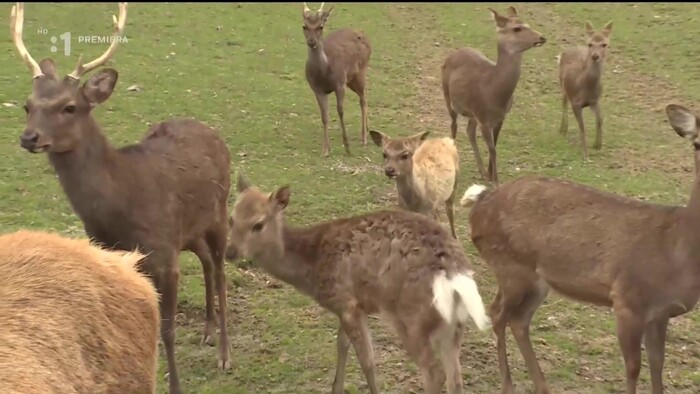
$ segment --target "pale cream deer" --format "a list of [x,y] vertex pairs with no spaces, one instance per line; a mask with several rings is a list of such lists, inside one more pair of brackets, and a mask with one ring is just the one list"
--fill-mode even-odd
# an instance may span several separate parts
[[635,394],[641,365],[641,344],[643,340],[648,355],[653,394],[663,394],[663,370],[666,335],[669,319],[692,311],[700,296],[700,138],[700,120],[685,107],[670,105],[665,109],[671,125],[678,135],[691,141],[695,151],[696,174],[687,206],[673,206],[648,203],[606,192],[572,182],[536,176],[523,177],[490,190],[477,184],[469,188],[460,202],[465,206],[473,205],[470,213],[471,237],[479,252],[495,274],[498,284],[498,292],[490,307],[497,348],[503,393],[514,393],[506,354],[505,329],[510,326],[537,392],[543,394],[551,392],[534,353],[529,335],[530,324],[534,314],[549,293],[550,288],[571,299],[612,309],[617,323],[617,334],[626,370],[626,394]]
[[[481,52],[472,48],[462,48],[451,53],[445,60],[442,66],[442,87],[447,108],[451,121],[451,136],[456,139],[458,114],[468,118],[467,132],[480,175],[496,184],[498,183],[496,146],[503,123],[512,106],[513,101],[512,97],[521,75],[521,65],[524,52],[531,48],[543,45],[547,41],[543,36],[521,20],[515,8],[510,6],[506,17],[489,8],[496,25],[498,52],[497,62],[493,62]],[[488,148],[489,156],[488,174],[485,172],[476,138],[477,123],[480,126],[483,138]]]
[[586,22],[585,27],[588,38],[587,47],[581,46],[565,50],[559,57],[559,79],[562,96],[562,115],[560,133],[566,135],[568,128],[568,103],[571,103],[571,108],[577,121],[580,133],[580,140],[584,162],[589,160],[582,112],[583,108],[589,107],[595,116],[596,122],[596,138],[592,148],[598,150],[602,148],[603,120],[600,105],[600,100],[603,90],[602,82],[603,68],[605,62],[612,29],[612,21],[609,21],[601,31],[596,31],[590,22]]
[[454,199],[456,195],[457,178],[459,173],[459,157],[455,142],[451,137],[444,137],[427,139],[429,132],[424,132],[408,137],[397,137],[393,138],[381,132],[374,130],[370,130],[370,135],[376,145],[382,148],[384,161],[384,172],[387,177],[395,180],[400,208],[420,213],[438,220],[438,207],[444,204],[452,235],[456,238],[454,222]]

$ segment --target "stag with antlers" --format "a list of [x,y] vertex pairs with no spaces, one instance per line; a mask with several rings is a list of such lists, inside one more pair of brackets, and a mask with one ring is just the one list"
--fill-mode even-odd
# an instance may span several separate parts
[[217,327],[212,279],[216,282],[219,305],[219,367],[230,368],[229,342],[226,326],[226,287],[223,258],[227,239],[227,199],[230,187],[230,154],[225,144],[214,129],[194,119],[172,119],[153,125],[140,143],[120,148],[111,146],[91,112],[93,108],[107,100],[114,90],[119,73],[111,68],[103,68],[80,86],[80,78],[103,65],[113,56],[125,25],[127,5],[120,2],[118,18],[114,17],[114,39],[105,53],[93,61],[83,64],[81,57],[74,71],[60,80],[53,61],[48,58],[37,63],[28,52],[22,40],[23,6],[20,2],[13,8],[11,20],[13,40],[20,55],[31,71],[33,79],[32,92],[26,102],[26,127],[21,136],[21,146],[32,153],[46,152],[73,209],[82,221],[87,235],[107,248],[139,251],[147,256],[143,268],[154,282],[160,294],[161,335],[167,355],[170,393],[181,393],[175,359],[175,320],[179,275],[178,254],[184,250],[193,251],[200,260],[204,270],[206,294],[206,319],[203,342],[211,343]]

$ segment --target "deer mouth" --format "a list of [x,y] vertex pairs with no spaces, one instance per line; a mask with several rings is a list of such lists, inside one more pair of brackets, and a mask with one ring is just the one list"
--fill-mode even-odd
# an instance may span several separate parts
[[533,47],[539,47],[543,46],[546,42],[546,39],[543,37],[538,41],[533,44]]
[[26,149],[30,152],[36,154],[40,153],[44,153],[48,151],[51,145],[50,144],[46,144],[44,145],[31,147]]

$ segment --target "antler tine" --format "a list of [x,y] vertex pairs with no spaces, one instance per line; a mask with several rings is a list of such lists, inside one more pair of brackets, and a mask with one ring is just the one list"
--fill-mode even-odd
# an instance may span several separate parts
[[82,65],[82,56],[79,57],[78,63],[74,71],[70,74],[68,76],[76,80],[80,80],[81,76],[105,64],[113,55],[119,42],[119,38],[122,36],[127,14],[127,3],[123,2],[119,4],[119,18],[113,15],[113,21],[115,29],[112,37],[112,41],[108,49],[100,57],[86,64]]
[[322,12],[323,8],[325,3],[323,2],[322,2],[320,7],[317,12],[320,13]]
[[304,4],[304,13],[309,12],[310,12],[310,10],[305,1]]
[[23,3],[18,2],[14,7],[13,5],[11,12],[10,25],[13,41],[20,55],[32,73],[34,79],[35,79],[44,75],[36,61],[30,55],[23,42],[23,26],[24,12]]

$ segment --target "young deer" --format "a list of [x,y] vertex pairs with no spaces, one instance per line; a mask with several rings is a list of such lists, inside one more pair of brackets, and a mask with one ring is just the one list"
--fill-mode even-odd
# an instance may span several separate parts
[[384,172],[387,177],[395,180],[400,208],[420,213],[438,220],[438,205],[444,204],[452,235],[456,238],[453,209],[459,166],[459,155],[453,139],[449,137],[426,139],[429,132],[420,133],[410,137],[398,138],[392,138],[378,131],[370,130],[370,134],[375,144],[383,149],[384,165]]
[[603,68],[612,28],[612,21],[609,21],[600,32],[595,31],[590,22],[586,22],[585,26],[588,37],[588,47],[577,47],[568,49],[561,53],[559,59],[559,78],[562,95],[562,116],[560,132],[563,136],[568,132],[567,104],[571,102],[572,111],[576,118],[579,128],[584,161],[588,161],[588,152],[585,135],[582,111],[583,108],[590,107],[596,118],[596,137],[593,148],[599,150],[602,146],[602,118],[599,103],[603,88],[601,83]]
[[350,155],[349,143],[347,137],[343,114],[343,108],[346,85],[359,96],[361,111],[361,145],[367,145],[367,131],[368,123],[367,106],[365,93],[367,69],[372,51],[370,43],[364,33],[346,28],[333,31],[324,41],[323,36],[324,27],[334,7],[323,12],[324,2],[315,14],[308,7],[304,2],[303,21],[303,29],[308,49],[308,56],[305,68],[306,79],[317,100],[320,109],[323,126],[323,140],[322,157],[329,156],[330,146],[328,131],[329,112],[328,105],[328,94],[335,92],[343,143],[346,153]]
[[[462,393],[462,377],[459,359],[460,343],[469,316],[482,331],[489,324],[469,262],[459,242],[450,236],[440,224],[422,215],[406,211],[382,211],[320,223],[303,228],[288,227],[282,213],[289,203],[290,187],[281,187],[271,194],[249,185],[239,174],[237,200],[232,210],[227,258],[244,257],[257,262],[269,273],[316,300],[318,304],[336,315],[340,321],[337,339],[337,366],[332,390],[334,394],[343,393],[346,360],[349,346],[353,345],[371,393],[379,392],[374,370],[373,351],[367,316],[382,312],[395,328],[412,360],[417,363],[423,374],[425,391],[430,394],[440,393],[447,377],[448,393]],[[440,363],[435,357],[433,351],[441,351]]]
[[[498,184],[498,178],[496,164],[496,146],[499,134],[506,116],[511,109],[513,100],[512,96],[520,78],[523,53],[530,48],[543,45],[546,41],[545,37],[521,21],[515,8],[511,6],[508,10],[508,15],[504,16],[489,8],[496,23],[498,39],[498,57],[495,63],[487,58],[478,50],[471,48],[462,48],[451,53],[446,59],[442,67],[442,86],[447,109],[451,119],[451,136],[456,139],[458,114],[468,118],[467,132],[478,169],[482,177]],[[480,126],[482,134],[489,151],[488,176],[484,170],[476,139],[477,122]]]
[[123,30],[126,18],[126,3],[120,3],[119,19],[115,18],[115,31],[112,43],[104,54],[92,62],[84,64],[79,60],[76,69],[64,78],[59,78],[52,60],[47,58],[37,64],[26,49],[22,41],[23,5],[19,2],[12,12],[12,32],[16,47],[33,74],[32,93],[26,101],[26,128],[20,138],[22,147],[33,153],[46,152],[73,209],[83,222],[87,235],[108,248],[127,250],[137,249],[148,256],[143,267],[152,278],[161,296],[162,339],[166,349],[171,393],[181,393],[175,360],[175,317],[179,276],[178,255],[181,250],[190,250],[198,256],[204,269],[206,293],[206,319],[203,342],[211,343],[217,327],[212,279],[216,282],[219,305],[219,367],[230,368],[229,343],[226,327],[226,286],[224,265],[227,231],[227,202],[230,186],[230,157],[226,145],[213,129],[195,120],[187,119],[170,120],[153,125],[140,143],[117,149],[110,144],[91,114],[92,109],[109,98],[114,90],[118,75],[116,70],[109,68],[101,70],[80,86],[82,76],[106,63],[113,54]]
[[0,348],[0,392],[5,394],[34,393],[134,393],[155,394],[158,363],[158,334],[160,322],[157,293],[150,281],[137,271],[136,266],[144,256],[137,252],[120,252],[103,250],[84,240],[76,240],[38,231],[21,231],[0,236]]
[[570,299],[612,308],[617,322],[617,334],[626,369],[627,394],[635,394],[641,363],[641,343],[643,338],[649,361],[653,394],[663,393],[662,375],[666,333],[669,319],[689,312],[696,304],[700,295],[700,180],[700,119],[681,106],[669,105],[666,109],[671,126],[680,136],[691,140],[695,149],[696,178],[687,206],[670,206],[648,203],[597,190],[583,185],[555,179],[533,176],[523,177],[486,192],[484,186],[474,185],[464,194],[462,205],[474,205],[470,214],[472,241],[494,272],[499,284],[498,292],[490,308],[497,345],[503,393],[514,393],[505,349],[505,327],[510,325],[538,394],[550,392],[533,350],[529,336],[531,319],[551,288]]

